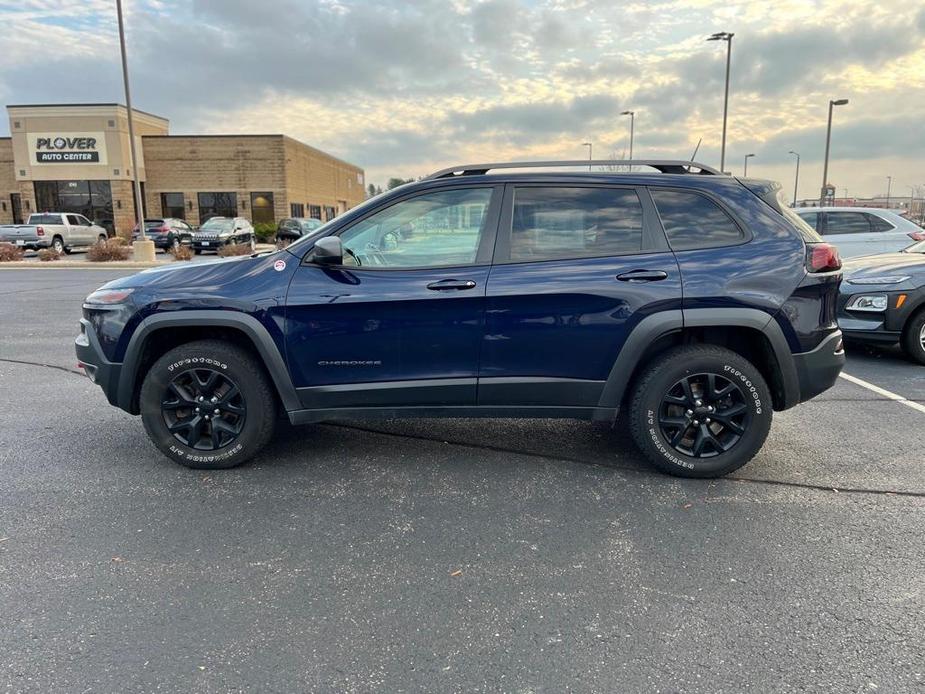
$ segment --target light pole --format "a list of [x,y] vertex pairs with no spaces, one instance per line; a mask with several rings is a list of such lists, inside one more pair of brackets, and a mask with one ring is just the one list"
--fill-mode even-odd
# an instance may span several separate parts
[[887,176],[888,182],[888,186],[886,204],[886,208],[889,209],[890,205],[891,192],[892,176]]
[[788,153],[796,156],[796,166],[794,186],[793,200],[792,207],[796,207],[797,196],[798,192],[798,186],[800,163],[800,154],[792,150]]
[[915,187],[909,184],[910,193],[909,220],[914,219],[914,212],[913,212],[915,197]]
[[743,177],[747,177],[747,173],[748,159],[755,156],[754,152],[749,154],[746,154],[744,158],[744,170]]
[[626,110],[619,115],[629,115],[631,119],[631,123],[629,145],[629,159],[633,160],[634,127],[634,118],[635,114],[634,111]]
[[[586,142],[582,143],[583,146],[587,146],[589,150],[588,158],[590,163],[590,161],[594,158],[592,156],[593,146],[591,142]],[[592,169],[592,168],[589,162],[589,171],[593,170]]]
[[824,164],[823,180],[820,195],[820,207],[824,205],[825,201],[828,172],[828,167],[830,148],[831,131],[833,107],[849,104],[849,99],[829,100],[828,119],[826,140]]
[[151,243],[153,257],[153,242],[145,238],[144,204],[141,199],[141,182],[138,178],[138,157],[135,151],[135,124],[132,117],[132,95],[128,85],[128,59],[125,52],[125,26],[122,21],[122,0],[116,0],[116,13],[119,18],[119,46],[122,51],[122,81],[125,86],[125,107],[128,111],[128,134],[129,150],[132,155],[132,176],[135,180],[135,218],[138,224],[138,240],[132,245],[138,250],[142,248],[141,244]]
[[721,162],[720,171],[725,172],[724,166],[725,158],[728,109],[731,57],[731,47],[734,34],[727,32],[718,32],[711,35],[707,40],[710,41],[727,41],[727,54],[725,78],[725,87],[721,154]]

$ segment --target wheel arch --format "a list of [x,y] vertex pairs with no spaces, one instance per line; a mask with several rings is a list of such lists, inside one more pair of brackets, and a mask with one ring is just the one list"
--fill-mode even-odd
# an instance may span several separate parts
[[779,410],[787,409],[799,403],[800,391],[798,375],[788,344],[781,328],[768,313],[757,309],[741,308],[705,308],[667,311],[650,315],[641,321],[629,335],[609,374],[599,402],[599,407],[619,408],[647,365],[669,348],[685,344],[714,344],[728,348],[747,359],[759,369],[772,391],[773,409]]
[[254,353],[259,359],[274,386],[274,390],[283,409],[289,411],[299,409],[299,402],[282,354],[265,327],[255,318],[247,314],[220,310],[193,310],[179,312],[175,315],[159,314],[145,318],[134,331],[127,347],[120,374],[117,394],[118,406],[134,415],[139,413],[138,396],[145,371],[158,358],[171,348],[200,339],[225,339]]

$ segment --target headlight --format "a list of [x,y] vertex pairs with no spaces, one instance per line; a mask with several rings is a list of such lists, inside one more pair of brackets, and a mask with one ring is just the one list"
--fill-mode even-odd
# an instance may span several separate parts
[[123,289],[104,289],[98,290],[92,293],[85,299],[85,303],[109,305],[123,303],[134,290],[131,288]]
[[854,279],[847,279],[846,281],[851,284],[860,285],[870,285],[893,284],[903,282],[911,278],[910,276],[894,275],[889,276],[882,276],[862,277]]
[[882,312],[886,310],[888,302],[888,298],[886,294],[868,294],[866,295],[858,295],[853,298],[847,306],[847,310],[874,312]]

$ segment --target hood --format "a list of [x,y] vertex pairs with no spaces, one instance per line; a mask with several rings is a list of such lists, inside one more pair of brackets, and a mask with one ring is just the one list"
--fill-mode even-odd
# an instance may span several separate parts
[[842,262],[844,279],[849,280],[856,277],[902,274],[921,275],[925,276],[925,254],[917,253],[888,253],[854,258]]
[[237,256],[192,263],[176,262],[162,267],[150,268],[129,276],[112,280],[103,287],[108,288],[142,288],[154,290],[181,288],[207,292],[217,291],[224,285],[257,274],[266,274],[271,277],[280,274],[272,269],[275,258],[281,252],[277,252],[255,256]]

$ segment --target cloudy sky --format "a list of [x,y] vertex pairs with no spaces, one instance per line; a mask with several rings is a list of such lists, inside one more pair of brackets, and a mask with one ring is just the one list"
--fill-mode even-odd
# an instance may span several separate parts
[[[620,111],[636,111],[636,158],[688,158],[702,137],[698,160],[719,166],[725,44],[703,40],[714,31],[735,32],[727,168],[741,174],[743,155],[755,152],[748,173],[793,184],[793,149],[802,154],[800,197],[819,195],[828,99],[849,98],[851,104],[836,108],[829,179],[843,193],[867,195],[886,191],[886,175],[894,176],[893,193],[908,196],[908,186],[925,182],[925,4],[903,0],[630,0],[380,0],[372,3],[347,0],[124,0],[135,106],[170,118],[172,133],[285,133],[366,168],[369,180],[383,184],[389,176],[418,176],[450,164],[482,160],[587,157],[582,142],[593,141],[595,157],[622,156],[628,148],[629,120]],[[113,0],[0,0],[0,103],[123,101]],[[0,135],[9,134],[5,118]]]

